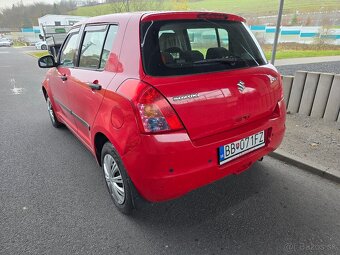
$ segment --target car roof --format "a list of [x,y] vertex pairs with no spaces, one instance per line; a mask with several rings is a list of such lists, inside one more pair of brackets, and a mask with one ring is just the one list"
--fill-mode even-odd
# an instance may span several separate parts
[[92,17],[79,22],[74,25],[75,27],[83,24],[94,23],[104,23],[117,22],[123,20],[128,20],[133,17],[141,18],[141,21],[159,20],[182,19],[197,19],[198,17],[202,19],[219,19],[230,20],[234,21],[245,22],[245,19],[242,17],[237,15],[219,12],[195,11],[157,11],[159,12],[151,11],[145,12],[138,12],[118,13],[99,16]]

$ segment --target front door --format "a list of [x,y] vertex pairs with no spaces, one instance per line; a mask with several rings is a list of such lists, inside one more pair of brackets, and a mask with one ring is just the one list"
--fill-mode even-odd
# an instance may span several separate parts
[[54,69],[52,74],[50,77],[50,81],[49,83],[52,94],[52,96],[56,106],[56,113],[63,121],[68,126],[76,132],[76,127],[73,115],[71,110],[70,101],[69,79],[74,69],[76,56],[76,52],[79,41],[79,29],[73,29],[69,34],[63,47],[60,53],[59,65]]

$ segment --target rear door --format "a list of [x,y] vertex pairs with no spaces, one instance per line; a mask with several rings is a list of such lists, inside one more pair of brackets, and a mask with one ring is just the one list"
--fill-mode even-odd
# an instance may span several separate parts
[[106,88],[115,75],[113,72],[105,70],[105,66],[113,46],[117,31],[117,25],[107,25],[109,24],[93,25],[90,24],[85,27],[81,43],[79,49],[79,57],[78,66],[72,71],[72,76],[68,78],[70,93],[70,107],[74,116],[79,136],[88,144],[90,144],[90,131],[102,101]]

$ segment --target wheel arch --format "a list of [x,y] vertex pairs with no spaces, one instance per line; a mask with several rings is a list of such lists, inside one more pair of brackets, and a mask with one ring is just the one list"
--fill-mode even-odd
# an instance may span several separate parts
[[101,152],[103,147],[106,142],[110,142],[112,145],[117,154],[122,158],[124,154],[124,148],[121,147],[120,144],[115,142],[115,138],[117,138],[117,136],[112,136],[109,131],[108,131],[104,129],[95,129],[95,134],[93,140],[93,147],[95,155],[96,158],[99,165],[102,166],[101,161]]
[[46,88],[43,86],[42,85],[42,90],[45,100],[47,100],[48,94]]
[[[104,145],[106,144],[104,143],[110,142],[113,148],[120,158],[122,160],[118,150],[114,143],[103,133],[103,132],[99,131],[95,134],[94,139],[94,144],[95,156],[99,165],[102,167],[101,157],[101,153]],[[125,166],[123,161],[121,161],[122,166],[123,165],[127,175],[128,180],[131,190],[130,189],[132,200],[132,204],[134,208],[141,207],[142,207],[146,204],[146,200],[141,196],[129,174],[128,170]]]
[[41,87],[45,100],[47,100],[47,97],[51,97],[49,89],[49,83],[48,85],[49,80],[48,82],[49,79],[45,78],[42,83],[41,85],[43,86]]
[[106,142],[111,142],[107,136],[103,133],[102,132],[98,132],[95,134],[94,141],[94,146],[95,156],[99,165],[102,166],[101,157],[101,152],[103,147]]

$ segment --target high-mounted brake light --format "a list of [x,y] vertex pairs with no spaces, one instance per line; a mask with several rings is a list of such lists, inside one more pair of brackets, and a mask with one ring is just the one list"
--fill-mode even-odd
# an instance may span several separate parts
[[183,126],[174,110],[168,102],[157,90],[152,87],[147,87],[141,94],[135,103],[137,108],[138,113],[140,118],[139,121],[141,131],[145,133],[151,133],[171,131],[183,129]]
[[199,13],[197,16],[198,19],[219,19],[226,20],[228,19],[228,15],[227,14],[217,13]]

